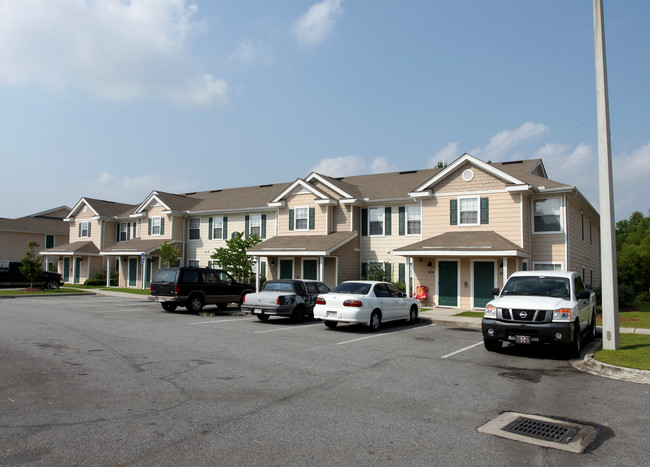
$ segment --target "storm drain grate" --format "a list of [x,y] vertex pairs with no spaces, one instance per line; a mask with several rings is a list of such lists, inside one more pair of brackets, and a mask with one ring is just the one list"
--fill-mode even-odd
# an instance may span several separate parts
[[567,444],[571,441],[578,431],[578,427],[573,427],[524,417],[520,417],[515,420],[501,429],[508,432],[557,443]]

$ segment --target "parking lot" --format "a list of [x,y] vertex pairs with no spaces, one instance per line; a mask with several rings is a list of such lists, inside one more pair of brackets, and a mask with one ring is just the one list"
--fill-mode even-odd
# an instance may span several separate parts
[[[297,324],[281,317],[262,322],[233,308],[211,317],[161,311],[160,305],[137,298],[97,296],[0,299],[0,463],[46,465],[447,465],[452,464],[631,465],[646,464],[649,444],[644,428],[650,420],[647,410],[650,386],[595,377],[575,370],[563,354],[538,347],[506,347],[502,353],[486,353],[478,330],[434,325],[425,311],[415,325],[389,324],[374,334],[359,326],[340,326],[331,330],[315,320]],[[506,411],[560,418],[596,426],[599,439],[582,454],[574,454],[479,433],[476,429]]]

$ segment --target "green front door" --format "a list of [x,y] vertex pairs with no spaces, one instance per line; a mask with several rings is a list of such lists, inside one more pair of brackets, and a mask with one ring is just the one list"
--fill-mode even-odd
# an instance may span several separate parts
[[146,262],[145,277],[145,283],[144,287],[147,288],[150,286],[151,276],[152,262],[151,258],[147,258]]
[[317,270],[318,260],[303,260],[303,278],[308,279],[317,280]]
[[292,279],[293,277],[293,260],[289,260],[283,259],[284,260],[280,260],[280,279]]
[[438,268],[439,272],[438,276],[439,298],[439,306],[458,306],[458,263],[454,261],[440,261]]
[[474,298],[474,308],[484,308],[489,301],[493,299],[492,290],[494,287],[494,262],[474,262],[474,286],[473,290]]
[[135,287],[137,284],[137,269],[138,259],[136,258],[129,258],[129,278],[128,285],[131,287]]
[[78,284],[80,280],[80,278],[81,258],[75,258],[74,273],[74,284]]
[[70,258],[66,257],[63,261],[63,279],[65,282],[69,282],[70,272]]

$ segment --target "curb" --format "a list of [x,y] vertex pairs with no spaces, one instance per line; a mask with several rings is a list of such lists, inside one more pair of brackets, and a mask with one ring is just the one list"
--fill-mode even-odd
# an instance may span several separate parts
[[571,363],[573,367],[579,370],[593,375],[642,384],[650,384],[650,371],[644,370],[634,369],[616,366],[604,363],[594,359],[592,354],[587,354],[582,361],[576,361]]
[[0,295],[0,299],[6,299],[27,298],[31,298],[54,297],[58,297],[81,296],[92,296],[97,294],[94,292],[85,292],[81,293],[70,293],[48,294],[31,294],[9,295]]

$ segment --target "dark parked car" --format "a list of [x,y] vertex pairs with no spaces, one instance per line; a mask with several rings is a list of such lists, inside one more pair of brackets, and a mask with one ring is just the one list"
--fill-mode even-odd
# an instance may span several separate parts
[[225,309],[229,303],[241,304],[245,295],[253,291],[255,287],[251,284],[240,283],[224,270],[205,268],[183,267],[159,268],[150,285],[150,300],[160,302],[165,311],[173,311],[179,306],[185,306],[189,311],[200,312],[205,305],[216,304],[219,309]]
[[[29,287],[32,283],[28,278],[24,277],[20,271],[22,264],[20,261],[0,261],[0,287]],[[41,276],[34,279],[33,286],[48,289],[57,289],[64,284],[63,276],[58,273],[47,271],[43,271]]]

